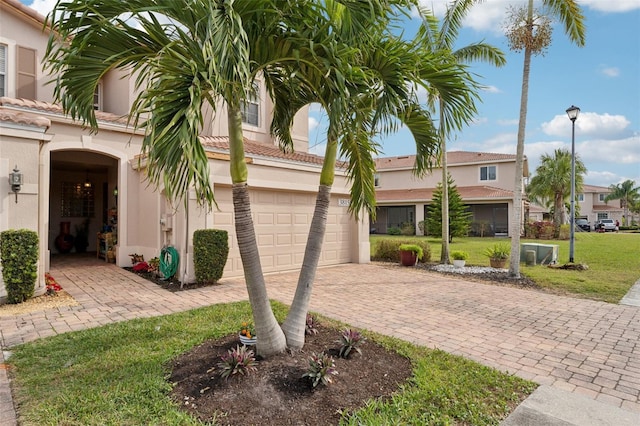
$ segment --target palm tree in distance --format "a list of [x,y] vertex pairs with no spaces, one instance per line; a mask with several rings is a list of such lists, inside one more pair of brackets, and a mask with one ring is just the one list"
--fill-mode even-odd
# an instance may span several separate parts
[[524,150],[531,56],[544,53],[551,42],[551,17],[559,19],[563,25],[565,32],[571,41],[579,46],[583,46],[585,42],[585,33],[584,18],[581,8],[576,0],[541,0],[543,5],[546,9],[546,15],[534,11],[533,0],[529,0],[526,7],[510,9],[510,15],[508,19],[506,31],[510,49],[517,52],[524,51],[524,61],[516,155],[516,164],[514,194],[514,216],[511,222],[511,252],[509,265],[509,275],[514,278],[520,278],[520,238],[523,214],[522,213],[524,160]]
[[[552,156],[546,154],[542,155],[540,165],[536,168],[535,175],[531,180],[527,188],[527,195],[532,202],[552,208],[554,213],[553,218],[555,236],[557,239],[559,233],[560,225],[567,222],[567,217],[565,205],[570,196],[571,182],[571,153],[566,149],[556,149]],[[587,171],[583,162],[576,155],[575,164],[575,176],[576,194],[582,192],[584,181],[584,177]]]
[[[480,0],[455,0],[448,5],[446,13],[440,24],[430,10],[422,10],[423,22],[418,34],[424,41],[424,46],[432,52],[439,55],[444,60],[450,60],[456,63],[467,63],[481,61],[490,63],[498,67],[503,66],[506,62],[503,52],[499,49],[484,42],[474,43],[454,50],[454,44],[458,36],[464,19],[473,5],[482,1]],[[446,150],[448,137],[453,131],[460,130],[463,124],[458,118],[461,112],[459,108],[450,108],[436,88],[432,86],[429,90],[429,104],[432,110],[439,110],[439,118],[440,164],[442,170],[441,182],[442,186],[442,238],[441,263],[449,265],[449,235],[450,231],[449,220],[449,206],[447,156]]]
[[636,187],[635,181],[628,179],[621,183],[616,184],[609,187],[611,191],[605,198],[605,203],[611,200],[620,199],[620,205],[624,210],[624,218],[623,225],[630,225],[629,216],[629,209],[640,201],[640,187]]

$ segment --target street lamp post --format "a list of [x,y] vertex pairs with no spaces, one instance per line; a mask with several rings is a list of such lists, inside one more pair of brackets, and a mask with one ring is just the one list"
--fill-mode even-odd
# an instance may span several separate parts
[[570,213],[570,235],[569,258],[569,263],[574,263],[575,220],[575,122],[581,109],[573,105],[565,111],[572,123],[571,157],[571,178]]

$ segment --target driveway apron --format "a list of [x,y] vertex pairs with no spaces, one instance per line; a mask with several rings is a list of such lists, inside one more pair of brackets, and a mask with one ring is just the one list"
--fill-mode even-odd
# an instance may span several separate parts
[[[311,299],[311,310],[352,325],[465,357],[491,367],[565,391],[576,393],[607,404],[640,414],[640,308],[566,297],[501,285],[490,285],[394,265],[378,264],[350,264],[318,269]],[[216,286],[173,293],[111,264],[88,260],[83,263],[52,262],[51,273],[64,289],[72,295],[79,305],[0,318],[0,335],[3,349],[50,335],[132,319],[168,314],[198,307],[248,299],[243,278],[223,279]],[[298,276],[297,272],[266,275],[268,296],[287,304],[291,302]]]

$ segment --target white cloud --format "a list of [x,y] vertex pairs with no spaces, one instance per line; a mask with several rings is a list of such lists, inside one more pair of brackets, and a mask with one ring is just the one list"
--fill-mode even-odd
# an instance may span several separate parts
[[502,93],[502,91],[498,88],[495,86],[490,85],[486,86],[482,86],[482,90],[489,93]]
[[311,103],[309,106],[309,113],[320,113],[324,112],[324,108],[322,107],[320,103]]
[[[631,122],[625,117],[621,115],[611,115],[607,113],[601,114],[589,112],[581,112],[575,122],[576,132],[576,137],[581,139],[590,138],[613,139],[622,136]],[[571,123],[566,114],[561,115],[556,115],[551,121],[542,123],[541,127],[544,133],[548,135],[565,137],[570,138],[572,128]]]
[[629,165],[640,164],[640,136],[634,136],[626,138],[613,140],[594,139],[585,141],[577,145],[577,150],[584,162],[612,163],[610,164]]
[[587,171],[585,179],[585,183],[591,185],[607,187],[619,180],[619,175],[612,172],[606,171]]
[[42,15],[47,16],[50,11],[52,11],[57,1],[58,0],[34,0],[31,4],[27,5]]
[[308,119],[308,127],[309,131],[313,131],[314,130],[318,127],[319,123],[319,121],[315,118],[311,116],[309,116]]
[[640,9],[640,2],[637,0],[581,0],[580,4],[594,10],[605,12],[626,12],[631,11],[636,9]]
[[608,77],[618,77],[620,74],[620,70],[616,67],[610,67],[602,66],[599,68],[599,72]]

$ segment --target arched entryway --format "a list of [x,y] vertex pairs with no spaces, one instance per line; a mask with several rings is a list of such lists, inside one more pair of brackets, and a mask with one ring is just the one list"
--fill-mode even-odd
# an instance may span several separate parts
[[50,152],[48,239],[48,250],[53,255],[68,255],[84,253],[95,256],[100,254],[101,241],[97,237],[100,232],[113,232],[113,239],[117,238],[118,222],[118,190],[119,160],[110,156],[93,151],[67,149]]

